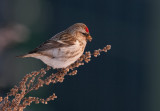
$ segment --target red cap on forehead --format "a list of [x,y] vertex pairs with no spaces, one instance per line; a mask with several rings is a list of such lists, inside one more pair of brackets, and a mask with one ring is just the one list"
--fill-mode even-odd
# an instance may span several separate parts
[[89,31],[88,27],[85,28],[86,32],[90,32]]

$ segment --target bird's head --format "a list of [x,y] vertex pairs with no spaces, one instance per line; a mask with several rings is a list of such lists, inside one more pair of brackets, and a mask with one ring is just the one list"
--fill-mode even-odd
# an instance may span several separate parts
[[69,33],[76,35],[78,35],[85,38],[86,40],[91,41],[92,40],[92,36],[91,38],[88,27],[84,24],[82,23],[77,23],[73,25],[68,28]]

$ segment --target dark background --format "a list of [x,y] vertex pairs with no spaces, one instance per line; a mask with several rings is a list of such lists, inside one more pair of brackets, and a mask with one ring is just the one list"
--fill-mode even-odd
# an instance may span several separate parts
[[78,69],[78,75],[65,78],[64,82],[59,84],[47,86],[30,94],[33,96],[46,97],[54,91],[58,97],[56,100],[50,102],[46,105],[40,104],[37,105],[33,104],[29,107],[26,108],[26,111],[159,111],[160,109],[160,57],[159,59],[160,53],[160,1],[158,0],[80,0],[67,0],[63,1],[59,0],[56,1],[52,0],[1,0],[0,3],[0,96],[4,96],[9,90],[11,88],[21,80],[24,75],[32,71],[37,70],[46,66],[39,60],[30,58],[24,59],[19,59],[14,56],[23,54],[31,50],[44,41],[73,24],[79,22],[85,23],[88,27],[93,38],[92,42],[87,44],[86,50],[92,51],[95,49],[101,48],[108,44],[112,45],[112,49],[106,54],[103,53],[99,58],[92,58],[90,63],[83,66]]

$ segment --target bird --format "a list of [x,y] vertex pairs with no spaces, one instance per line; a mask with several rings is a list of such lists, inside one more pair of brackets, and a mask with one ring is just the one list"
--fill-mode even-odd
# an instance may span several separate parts
[[39,59],[44,63],[49,66],[50,66],[54,69],[66,68],[67,67],[74,63],[76,61],[77,61],[84,52],[87,42],[92,40],[88,27],[83,23],[76,23],[74,24],[63,31],[60,32],[55,35],[48,40],[44,42],[36,48],[24,55],[17,57],[23,58],[30,57],[34,58]]

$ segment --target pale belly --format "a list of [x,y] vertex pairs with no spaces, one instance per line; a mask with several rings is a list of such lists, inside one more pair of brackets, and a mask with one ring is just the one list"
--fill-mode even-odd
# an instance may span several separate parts
[[63,57],[57,58],[52,58],[54,59],[46,58],[45,60],[41,60],[48,65],[53,67],[54,68],[65,68],[75,62],[82,54],[83,53],[80,53],[74,57],[68,58],[61,58]]
[[53,53],[53,58],[51,57],[45,56],[41,56],[41,55],[36,57],[36,58],[41,60],[46,64],[54,68],[65,68],[73,63],[83,54],[84,50],[86,44],[82,45],[84,46],[79,46],[78,42],[77,44],[74,45],[67,48],[63,48],[50,50],[51,53]]

